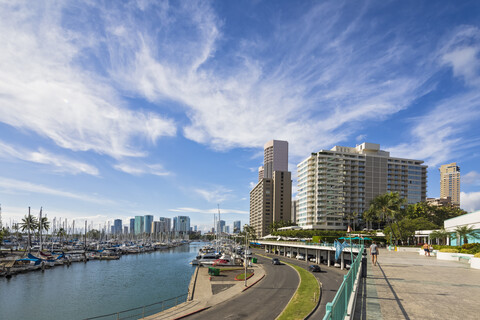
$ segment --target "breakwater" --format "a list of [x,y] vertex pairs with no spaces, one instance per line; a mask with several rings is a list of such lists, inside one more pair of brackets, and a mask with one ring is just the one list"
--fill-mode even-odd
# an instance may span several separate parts
[[102,260],[96,260],[86,263],[75,263],[68,267],[56,267],[44,272],[32,272],[19,275],[12,279],[0,278],[0,319],[84,319],[153,303],[186,294],[191,277],[195,269],[189,263],[195,256],[202,243],[192,243],[166,250],[124,256],[119,260],[106,261]]

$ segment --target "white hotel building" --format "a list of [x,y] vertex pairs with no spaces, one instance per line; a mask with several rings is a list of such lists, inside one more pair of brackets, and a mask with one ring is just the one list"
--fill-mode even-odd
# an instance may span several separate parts
[[330,150],[322,150],[315,153],[297,165],[298,177],[297,212],[296,223],[305,229],[318,229],[345,230],[347,226],[346,216],[357,212],[360,217],[369,206],[370,201],[377,195],[392,191],[397,192],[411,204],[426,200],[427,166],[420,160],[416,160],[390,157],[390,153],[380,149],[380,144],[366,143],[352,147],[335,146]]

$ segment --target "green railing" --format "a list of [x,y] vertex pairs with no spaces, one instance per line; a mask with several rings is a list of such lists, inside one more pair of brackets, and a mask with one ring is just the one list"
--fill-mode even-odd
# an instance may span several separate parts
[[360,266],[361,266],[362,254],[364,249],[363,245],[362,245],[357,256],[348,273],[344,277],[344,279],[332,302],[328,302],[326,305],[326,313],[323,320],[337,320],[344,319],[347,313],[347,309],[350,297],[353,290],[354,284],[358,274],[361,271]]
[[[279,240],[281,241],[269,240],[258,240],[254,242],[251,243],[269,244],[276,245],[274,244],[281,245],[298,245],[322,247],[331,247],[335,248],[333,243],[325,243],[327,242],[319,243],[310,242],[292,241],[285,241]],[[353,249],[358,249],[363,246],[362,244],[358,244],[352,243],[351,245]]]
[[186,302],[188,294],[183,295],[179,296],[151,304],[114,313],[94,317],[83,319],[86,320],[94,320],[92,319],[100,320],[113,320],[140,319],[163,311],[176,306],[181,303]]

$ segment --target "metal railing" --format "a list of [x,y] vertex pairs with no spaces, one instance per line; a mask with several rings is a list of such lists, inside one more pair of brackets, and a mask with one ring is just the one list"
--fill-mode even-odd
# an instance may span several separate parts
[[114,313],[94,317],[83,319],[86,320],[91,320],[95,319],[110,320],[135,319],[140,319],[163,311],[173,307],[181,303],[186,302],[188,294],[184,294],[179,296],[151,304]]
[[357,256],[348,273],[344,277],[344,279],[332,302],[328,302],[326,305],[326,313],[323,320],[337,320],[344,319],[347,314],[347,310],[352,291],[358,274],[361,270],[362,253],[364,249],[363,244]]
[[[263,240],[256,240],[252,243],[268,244],[275,245],[300,245],[304,246],[321,247],[334,247],[336,246],[332,243],[325,243],[327,242],[319,243],[312,242],[292,241],[285,241],[279,240],[281,241]],[[355,249],[359,249],[363,247],[363,245],[361,244],[357,244],[353,243],[352,242],[351,247]],[[350,248],[350,243],[349,246],[344,248],[344,251],[347,251],[347,248]]]

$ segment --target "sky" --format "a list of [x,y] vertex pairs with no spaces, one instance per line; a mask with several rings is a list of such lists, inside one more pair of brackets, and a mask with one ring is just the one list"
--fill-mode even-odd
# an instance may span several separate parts
[[228,226],[235,220],[249,223],[249,192],[257,181],[257,170],[263,161],[263,144],[272,139],[289,141],[289,167],[296,187],[296,165],[312,153],[338,145],[352,147],[363,142],[377,143],[393,156],[424,160],[428,167],[427,197],[439,197],[439,165],[456,161],[461,169],[461,207],[468,212],[480,209],[480,1],[134,1],[0,1],[0,200],[3,224],[19,220],[31,209],[34,215],[41,209],[50,220],[56,217],[79,223],[86,219],[96,227],[117,218],[126,221],[133,216],[151,214],[155,218],[188,215],[201,231],[211,228],[218,207]]

